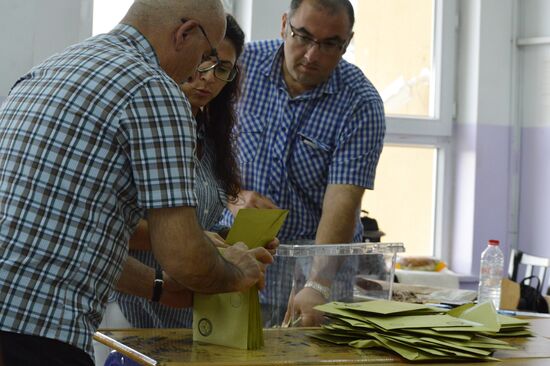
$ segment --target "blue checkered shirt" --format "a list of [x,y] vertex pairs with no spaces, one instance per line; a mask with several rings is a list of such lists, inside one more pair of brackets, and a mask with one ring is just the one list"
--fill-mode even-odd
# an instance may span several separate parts
[[[243,94],[238,106],[237,146],[244,189],[256,191],[268,197],[280,207],[291,210],[278,236],[282,243],[314,239],[321,216],[325,190],[328,184],[350,184],[372,189],[374,184],[375,172],[382,146],[385,130],[385,120],[383,103],[376,89],[357,67],[342,59],[327,82],[294,98],[288,94],[281,71],[283,57],[282,40],[255,42],[248,44],[241,59],[244,77]],[[270,286],[283,286],[273,282],[286,271],[276,264],[268,268],[268,276],[273,278],[262,297],[269,302],[287,301],[280,299],[270,299]],[[362,227],[358,216],[354,241],[362,241]],[[229,226],[233,219],[227,210],[222,223]]]
[[119,276],[126,257],[128,240],[146,209],[179,206],[195,206],[194,179],[194,162],[195,127],[188,102],[177,85],[162,69],[151,45],[135,28],[120,24],[110,33],[92,38],[51,57],[17,81],[0,111],[0,330],[58,339],[92,354],[92,335],[100,322],[107,298]]

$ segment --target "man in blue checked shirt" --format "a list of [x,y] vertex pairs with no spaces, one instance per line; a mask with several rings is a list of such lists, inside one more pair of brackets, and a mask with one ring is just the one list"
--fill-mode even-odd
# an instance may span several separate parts
[[[278,207],[289,209],[290,213],[278,237],[283,244],[311,242],[316,244],[362,242],[362,226],[359,218],[361,201],[364,189],[373,189],[376,168],[383,144],[385,125],[383,103],[376,89],[358,68],[341,59],[353,36],[354,9],[348,0],[292,0],[289,12],[282,17],[281,40],[261,41],[248,44],[241,60],[244,75],[243,94],[238,106],[239,118],[237,129],[239,159],[244,189],[237,203],[229,206],[233,215],[241,207],[273,208]],[[320,313],[313,310],[313,306],[334,299],[343,299],[352,295],[351,268],[345,265],[317,260],[304,276],[306,280],[304,289],[291,295],[290,302],[296,316],[301,316],[302,326],[320,323]],[[284,315],[289,297],[294,266],[288,261],[278,257],[267,273],[267,285],[261,297],[265,325],[277,325]],[[231,225],[232,214],[227,211],[221,224]]]
[[[92,335],[100,323],[108,296],[117,282],[120,290],[166,304],[191,305],[191,290],[208,293],[244,290],[259,282],[261,287],[266,264],[273,259],[264,247],[248,251],[244,244],[226,249],[223,257],[197,223],[194,173],[196,133],[190,106],[179,87],[197,68],[204,57],[217,57],[215,47],[225,34],[225,13],[219,0],[136,0],[121,23],[108,33],[96,36],[50,57],[18,80],[0,108],[0,346],[4,365],[93,365]],[[165,273],[127,259],[128,241],[140,220],[147,216],[152,251]]]

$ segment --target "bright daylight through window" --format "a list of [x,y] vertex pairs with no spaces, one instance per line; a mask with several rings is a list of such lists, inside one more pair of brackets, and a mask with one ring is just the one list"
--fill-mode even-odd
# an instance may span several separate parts
[[357,20],[355,28],[353,62],[364,70],[370,79],[378,89],[384,101],[386,113],[390,115],[401,115],[427,117],[434,117],[432,92],[433,84],[432,60],[433,50],[433,0],[384,0],[362,0],[354,2]]
[[346,58],[361,68],[379,91],[384,101],[388,124],[388,134],[383,152],[379,163],[374,191],[367,191],[364,196],[362,208],[378,221],[379,227],[386,234],[381,241],[405,243],[407,255],[435,255],[435,213],[437,181],[439,149],[435,144],[420,140],[396,138],[396,133],[401,134],[400,128],[395,128],[395,120],[402,120],[418,137],[427,132],[422,122],[436,119],[436,103],[435,42],[436,0],[355,0],[354,4],[356,15],[356,21],[354,41]]

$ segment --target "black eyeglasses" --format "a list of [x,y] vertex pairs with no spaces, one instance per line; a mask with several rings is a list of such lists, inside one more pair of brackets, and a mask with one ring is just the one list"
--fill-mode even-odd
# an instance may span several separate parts
[[214,58],[209,60],[205,60],[198,66],[200,67],[196,70],[200,73],[204,73],[213,70],[214,77],[225,82],[230,82],[234,80],[238,73],[238,69],[236,65],[232,65],[229,61],[223,61],[219,60],[218,63]]
[[[198,27],[202,33],[209,45],[211,49],[209,55],[204,55],[201,63],[197,69],[198,72],[205,72],[214,69],[220,62],[217,52],[216,48],[213,47],[202,25],[198,24]],[[210,61],[212,60],[215,62],[209,62],[207,68],[200,67],[207,62],[205,61]],[[182,18],[181,21],[183,23],[187,22],[190,19]]]
[[311,37],[307,35],[298,32],[296,28],[291,24],[289,19],[288,24],[290,28],[290,35],[294,41],[295,40],[298,45],[303,46],[308,48],[308,49],[317,45],[320,51],[321,52],[327,55],[335,55],[340,53],[344,49],[347,44],[347,41],[343,42],[335,40],[318,41]]

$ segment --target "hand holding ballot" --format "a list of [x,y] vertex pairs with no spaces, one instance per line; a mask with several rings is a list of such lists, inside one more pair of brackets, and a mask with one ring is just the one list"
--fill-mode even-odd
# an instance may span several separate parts
[[[258,291],[257,287],[249,288],[244,287],[241,291],[213,295],[196,293],[194,297],[193,314],[193,340],[245,349],[257,349],[263,346],[263,333]],[[265,268],[273,259],[270,252],[274,252],[280,243],[275,238],[289,212],[285,210],[269,209],[240,209],[226,240],[231,247],[221,249],[225,258],[239,267],[243,260],[243,268],[251,268],[246,257],[241,254],[245,252],[256,259],[260,272],[260,279],[258,283],[258,288],[263,288],[265,284]],[[255,274],[251,273],[250,277],[255,279]],[[251,248],[247,252],[247,247],[244,242]],[[250,274],[242,272],[246,276]]]
[[242,276],[237,286],[235,287],[235,291],[243,291],[248,289],[257,283],[260,289],[264,287],[265,283],[265,272],[267,265],[273,263],[273,258],[269,251],[263,247],[259,247],[250,249],[243,242],[239,242],[226,248],[222,251],[224,258],[241,270]]

